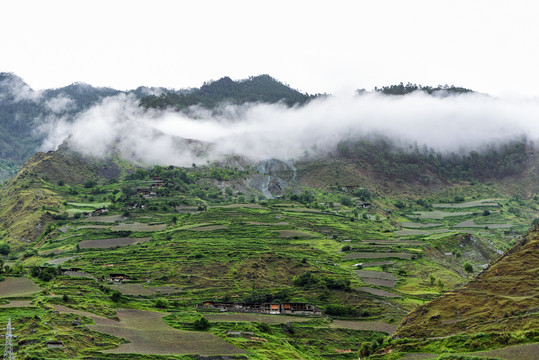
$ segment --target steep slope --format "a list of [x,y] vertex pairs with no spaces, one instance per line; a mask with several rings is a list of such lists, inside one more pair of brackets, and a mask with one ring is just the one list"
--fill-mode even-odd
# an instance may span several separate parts
[[535,226],[524,238],[466,286],[456,291],[447,293],[443,296],[415,309],[403,320],[396,334],[400,337],[438,337],[462,333],[522,331],[537,329],[539,325],[539,227]]

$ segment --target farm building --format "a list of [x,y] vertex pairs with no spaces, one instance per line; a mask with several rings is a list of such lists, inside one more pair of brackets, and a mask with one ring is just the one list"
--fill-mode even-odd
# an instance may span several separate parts
[[95,210],[94,210],[91,215],[93,216],[97,216],[102,215],[108,213],[108,209],[104,208],[100,208]]
[[110,274],[108,280],[112,282],[120,283],[124,282],[122,281],[130,280],[130,278],[128,275],[122,274]]
[[269,314],[291,314],[314,315],[320,315],[321,311],[313,305],[302,303],[265,303],[257,304],[235,303],[228,303],[209,301],[202,303],[202,307],[210,309],[217,309],[223,312],[247,312]]

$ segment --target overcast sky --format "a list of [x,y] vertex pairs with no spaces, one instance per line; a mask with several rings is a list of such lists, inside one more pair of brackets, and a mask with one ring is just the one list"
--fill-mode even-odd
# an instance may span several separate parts
[[198,87],[205,81],[226,76],[236,79],[266,73],[304,92],[315,93],[351,94],[354,89],[409,82],[427,85],[452,84],[495,95],[539,96],[539,2],[531,0],[456,0],[446,1],[428,0],[316,1],[280,0],[264,1],[210,0],[184,1],[92,0],[42,1],[17,0],[0,2],[0,71],[15,72],[35,89],[59,87],[78,81],[126,90],[141,85],[175,88]]

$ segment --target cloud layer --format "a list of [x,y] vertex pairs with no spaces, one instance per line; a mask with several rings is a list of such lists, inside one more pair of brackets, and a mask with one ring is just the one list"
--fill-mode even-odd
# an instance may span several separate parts
[[[137,161],[153,164],[185,166],[220,159],[223,155],[238,154],[254,161],[271,158],[287,160],[300,158],[306,155],[324,155],[333,150],[340,140],[378,134],[389,136],[404,146],[408,144],[425,145],[439,151],[466,151],[524,136],[532,140],[539,137],[539,102],[535,100],[493,98],[485,95],[473,94],[435,98],[418,92],[404,97],[391,97],[375,94],[344,98],[331,97],[318,99],[302,107],[289,108],[281,104],[222,105],[218,111],[211,112],[194,106],[184,113],[168,111],[143,111],[133,97],[122,95],[108,98],[69,121],[63,118],[54,118],[40,129],[48,135],[42,150],[53,149],[66,140],[74,149],[90,155],[102,156],[118,150],[125,156]],[[181,139],[191,139],[201,141],[188,143]]]

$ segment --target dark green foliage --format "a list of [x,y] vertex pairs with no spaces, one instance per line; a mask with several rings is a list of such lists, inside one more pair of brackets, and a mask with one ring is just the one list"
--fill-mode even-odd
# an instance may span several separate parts
[[10,253],[11,249],[10,245],[4,242],[0,242],[0,254],[3,255],[7,256]]
[[405,86],[402,82],[398,85],[383,86],[382,88],[375,87],[375,91],[380,92],[386,95],[404,95],[409,94],[415,91],[421,91],[430,94],[442,93],[451,94],[460,94],[473,92],[472,90],[460,87],[445,85],[443,86],[439,85],[436,87],[424,86],[408,83]]
[[94,180],[88,180],[84,183],[84,187],[87,188],[91,188],[97,185],[96,181]]
[[216,81],[206,83],[199,89],[195,89],[188,91],[170,92],[157,96],[149,96],[141,100],[141,105],[146,108],[157,108],[161,109],[172,108],[179,110],[188,108],[189,106],[198,105],[208,108],[214,108],[219,104],[225,102],[236,104],[241,104],[249,102],[257,102],[274,103],[282,101],[289,106],[296,104],[302,104],[315,97],[296,91],[272,78],[268,75],[260,75],[240,81],[234,81],[227,77],[222,78]]
[[485,209],[482,214],[484,216],[488,216],[490,215],[490,211],[487,209]]
[[359,314],[358,313],[357,309],[351,306],[347,306],[338,304],[331,304],[326,307],[325,313],[328,315],[333,316],[356,316]]
[[120,302],[122,299],[122,295],[120,291],[114,290],[110,296],[111,300],[114,302]]
[[64,302],[68,302],[69,300],[69,296],[66,294],[64,294],[62,298],[62,299]]
[[194,321],[193,327],[195,330],[202,331],[209,329],[211,325],[210,326],[210,322],[204,317],[202,317]]
[[345,158],[360,159],[368,162],[379,176],[389,179],[417,182],[428,184],[430,180],[425,174],[434,173],[441,177],[453,180],[464,180],[477,179],[481,180],[501,178],[518,174],[525,170],[529,161],[526,149],[527,143],[526,139],[517,140],[500,145],[488,147],[480,152],[472,151],[467,154],[441,154],[425,147],[421,150],[417,147],[406,150],[394,145],[390,139],[381,136],[377,138],[342,141],[337,145],[337,154]]
[[43,267],[36,266],[32,267],[30,272],[31,276],[37,278],[42,281],[48,282],[52,280],[55,276],[61,274],[60,270],[58,268],[52,267]]
[[166,299],[162,298],[157,298],[155,302],[155,306],[158,308],[166,308],[168,305],[168,301]]
[[304,287],[318,284],[320,280],[319,278],[310,272],[307,272],[299,276],[294,277],[293,282],[294,285]]
[[353,200],[348,196],[346,196],[344,195],[340,197],[340,203],[345,206],[351,207],[355,205]]
[[467,261],[464,265],[464,270],[469,273],[473,273],[474,269],[473,271],[473,265],[468,262]]
[[341,250],[342,251],[344,252],[349,251],[351,250],[351,246],[350,245],[346,245],[342,247]]

